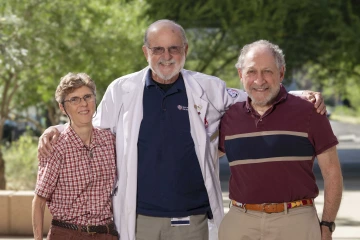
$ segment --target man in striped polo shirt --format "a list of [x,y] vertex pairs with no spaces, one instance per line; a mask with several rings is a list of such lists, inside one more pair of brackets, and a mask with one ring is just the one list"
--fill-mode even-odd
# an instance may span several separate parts
[[[232,206],[220,225],[219,234],[219,240],[262,239],[330,239],[335,228],[334,221],[340,204],[342,192],[342,176],[336,148],[338,141],[334,135],[328,120],[324,115],[317,114],[312,104],[298,97],[290,95],[281,84],[285,73],[285,60],[281,48],[263,39],[247,45],[242,49],[236,66],[242,83],[249,96],[247,101],[234,104],[225,114],[221,122],[219,150],[227,154],[231,171],[229,190]],[[313,164],[316,156],[324,179],[325,198],[321,224],[312,200],[317,197],[319,192],[313,172]]]

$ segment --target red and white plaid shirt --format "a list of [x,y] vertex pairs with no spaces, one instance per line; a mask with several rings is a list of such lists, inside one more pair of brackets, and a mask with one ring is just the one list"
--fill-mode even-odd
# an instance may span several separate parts
[[35,190],[36,194],[47,199],[47,204],[54,219],[60,220],[79,225],[103,225],[109,222],[113,216],[111,208],[111,196],[114,184],[116,172],[115,151],[115,138],[108,130],[101,130],[93,128],[93,133],[90,147],[85,146],[79,137],[70,126],[60,135],[58,140],[53,147],[53,151],[51,157],[39,158],[39,164],[37,182]]

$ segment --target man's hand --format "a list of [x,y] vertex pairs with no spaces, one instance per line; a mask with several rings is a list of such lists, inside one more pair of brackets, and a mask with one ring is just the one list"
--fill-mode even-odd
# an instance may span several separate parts
[[41,136],[40,135],[38,146],[38,155],[42,156],[40,157],[45,157],[49,156],[52,150],[52,145],[50,144],[54,144],[57,140],[60,134],[56,127],[52,126],[52,127],[47,128]]
[[314,105],[314,107],[318,110],[316,111],[322,115],[326,113],[326,107],[324,101],[324,100],[321,93],[319,92],[315,92],[307,90],[305,91],[303,91],[302,96],[306,98],[305,99],[315,104]]
[[332,234],[327,226],[321,226],[321,240],[332,240]]

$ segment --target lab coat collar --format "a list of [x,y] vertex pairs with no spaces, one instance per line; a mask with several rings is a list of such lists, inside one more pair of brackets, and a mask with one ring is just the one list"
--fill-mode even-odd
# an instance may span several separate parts
[[194,78],[192,75],[194,74],[198,74],[197,72],[193,72],[183,69],[182,68],[181,73],[182,75],[186,86],[188,85],[192,90],[193,95],[195,95],[201,98],[203,96],[204,92],[203,88],[200,85]]

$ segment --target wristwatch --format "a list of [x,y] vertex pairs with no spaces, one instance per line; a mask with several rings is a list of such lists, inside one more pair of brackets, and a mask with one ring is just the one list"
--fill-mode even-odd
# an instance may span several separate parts
[[321,221],[320,224],[321,225],[327,226],[329,228],[330,232],[334,232],[336,226],[334,222]]

